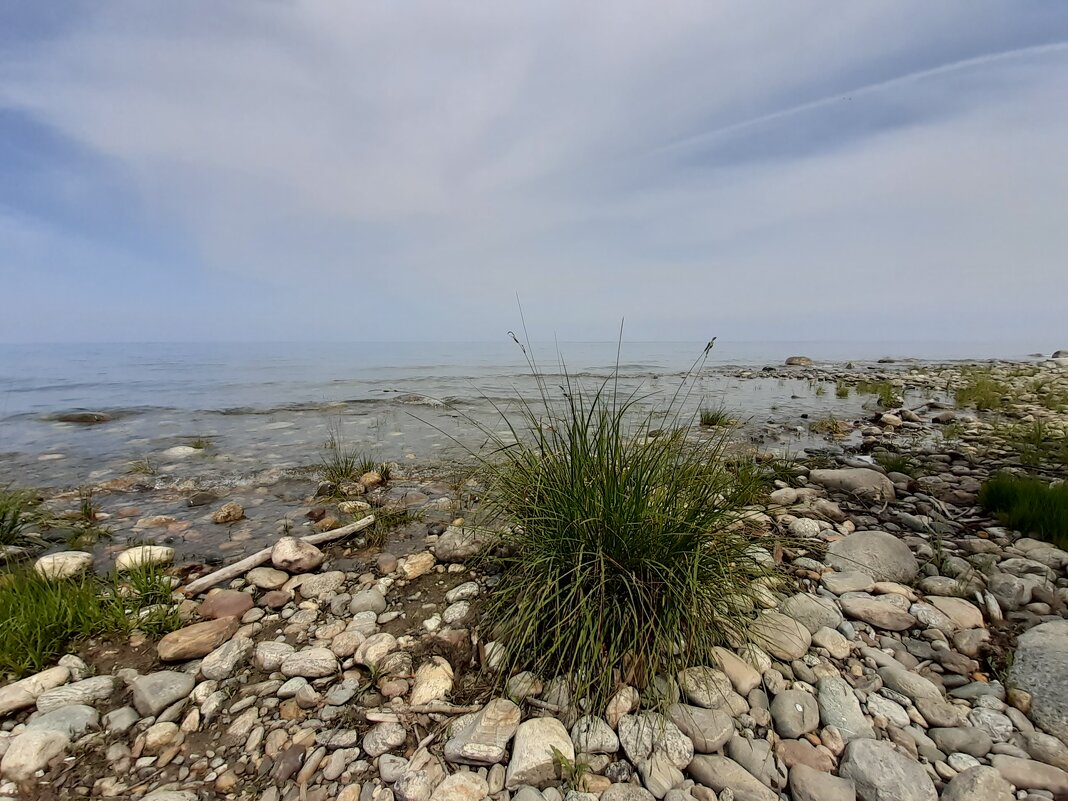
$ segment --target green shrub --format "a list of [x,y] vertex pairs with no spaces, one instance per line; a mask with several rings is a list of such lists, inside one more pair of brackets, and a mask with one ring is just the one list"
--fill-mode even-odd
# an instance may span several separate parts
[[979,503],[989,513],[994,514],[1012,529],[1049,541],[1063,548],[1068,546],[1068,485],[1062,484],[1051,486],[1037,478],[1012,476],[1004,473],[990,478],[982,487],[979,494]]
[[642,398],[617,396],[611,379],[594,392],[585,392],[566,376],[563,398],[557,401],[530,361],[541,388],[541,401],[534,405],[521,402],[518,420],[503,415],[511,436],[482,427],[494,449],[483,457],[487,485],[482,514],[505,532],[493,558],[501,577],[487,603],[485,620],[493,638],[505,644],[502,675],[526,668],[545,678],[568,676],[578,697],[588,696],[597,710],[621,679],[644,688],[658,675],[671,675],[687,665],[712,664],[712,646],[745,640],[754,595],[778,580],[778,568],[744,527],[744,508],[761,492],[756,470],[732,470],[727,464],[727,437],[688,438],[693,420],[684,420],[676,413],[678,392],[653,437],[653,414],[637,411]]
[[167,577],[160,568],[146,567],[125,574],[100,577],[94,575],[62,580],[46,579],[31,569],[22,569],[0,576],[0,672],[18,677],[42,670],[69,650],[71,645],[86,637],[109,634],[124,635],[137,628],[152,636],[157,636],[178,627],[180,623]]
[[734,422],[728,410],[724,406],[720,406],[715,408],[706,408],[701,410],[699,418],[700,425],[704,427],[724,427],[731,426]]
[[955,390],[955,399],[958,406],[971,406],[979,410],[991,410],[1000,408],[1004,403],[1005,396],[1010,394],[1011,388],[1003,382],[995,378],[989,369],[978,368],[964,371],[962,376],[964,383]]
[[364,474],[375,470],[378,466],[375,461],[359,450],[347,447],[338,432],[331,434],[325,447],[326,453],[321,462],[320,470],[325,480],[335,484],[339,484],[348,481],[356,481]]
[[24,514],[29,505],[28,499],[25,493],[15,490],[0,488],[0,545],[9,546],[19,544],[22,540],[22,535],[27,522]]

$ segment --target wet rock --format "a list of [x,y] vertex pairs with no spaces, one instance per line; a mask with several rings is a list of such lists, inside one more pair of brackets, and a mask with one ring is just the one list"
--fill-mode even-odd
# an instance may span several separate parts
[[446,743],[444,750],[445,757],[449,762],[476,765],[492,765],[503,761],[509,743],[516,732],[521,718],[521,711],[517,705],[506,699],[493,699],[465,725],[459,728]]
[[543,787],[559,778],[557,766],[559,754],[572,763],[575,757],[572,741],[565,727],[556,718],[531,718],[520,724],[516,732],[511,758],[506,773],[506,788],[513,790],[524,784],[539,788]]
[[81,551],[64,551],[43,556],[35,561],[34,570],[43,577],[56,579],[69,578],[81,575],[92,569],[94,559],[92,554]]
[[848,744],[840,768],[840,776],[853,781],[859,801],[937,801],[937,794],[934,784],[922,765],[897,750],[887,742],[868,739],[856,739]]
[[840,468],[838,469],[816,469],[809,472],[809,481],[830,490],[849,494],[866,500],[878,502],[895,500],[894,484],[883,474],[875,470],[867,468]]
[[282,537],[274,545],[271,552],[271,563],[277,569],[296,574],[308,573],[319,568],[325,559],[323,552],[314,545],[293,537]]
[[244,508],[237,502],[232,501],[225,504],[212,515],[212,521],[216,524],[230,524],[241,520],[245,515]]
[[184,661],[203,657],[232,637],[240,626],[239,620],[234,617],[227,617],[194,624],[167,634],[158,642],[157,651],[161,661],[168,662]]
[[119,571],[125,571],[135,568],[150,565],[164,565],[173,562],[175,554],[174,549],[167,546],[145,545],[130,548],[119,554],[115,561],[115,568]]
[[909,547],[901,540],[891,534],[880,531],[859,531],[828,545],[825,562],[837,571],[854,571],[868,574],[878,581],[888,581],[908,584],[914,580],[919,570],[918,562]]

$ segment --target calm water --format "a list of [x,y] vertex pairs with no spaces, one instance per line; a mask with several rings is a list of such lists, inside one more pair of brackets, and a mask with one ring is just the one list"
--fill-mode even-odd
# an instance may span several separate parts
[[[132,460],[145,459],[168,474],[229,480],[271,467],[294,467],[316,463],[331,432],[382,459],[432,462],[455,454],[458,442],[476,448],[480,437],[470,418],[499,428],[494,404],[508,408],[518,396],[532,397],[536,389],[522,352],[511,340],[499,343],[0,345],[0,483],[72,485],[123,474]],[[788,373],[755,382],[738,379],[738,368],[781,364],[788,355],[804,354],[820,362],[872,362],[880,358],[939,360],[1025,357],[1034,348],[1023,345],[927,343],[735,343],[720,340],[699,375],[687,403],[724,403],[758,425],[767,418],[793,419],[826,407],[826,398],[816,399],[807,379],[790,378]],[[705,343],[625,343],[619,358],[620,388],[651,395],[650,405],[674,391]],[[616,363],[616,343],[564,343],[559,346],[569,373],[588,385],[597,384]],[[560,385],[557,345],[535,345],[532,350],[553,391]],[[55,414],[86,409],[110,415],[110,422],[89,426],[55,421]],[[211,439],[211,449],[184,458],[168,454],[168,449],[189,444],[198,436]]]

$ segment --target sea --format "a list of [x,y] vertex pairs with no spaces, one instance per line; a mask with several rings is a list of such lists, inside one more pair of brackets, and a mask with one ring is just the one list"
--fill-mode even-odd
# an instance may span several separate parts
[[[820,365],[888,369],[919,363],[993,359],[1024,360],[1043,349],[1043,343],[859,342],[744,342],[719,339],[708,350],[706,342],[521,342],[506,336],[499,342],[19,344],[0,344],[0,484],[64,487],[106,480],[146,464],[170,475],[233,481],[268,468],[298,468],[318,463],[331,440],[380,460],[424,464],[442,463],[479,450],[495,434],[508,436],[507,419],[547,394],[552,404],[581,387],[589,392],[609,381],[613,391],[639,397],[641,409],[653,411],[672,403],[685,414],[706,405],[726,407],[744,421],[801,423],[833,404],[843,413],[859,411],[860,398],[841,400],[783,364],[788,355],[805,355]],[[64,422],[70,414],[93,412],[101,422]]]

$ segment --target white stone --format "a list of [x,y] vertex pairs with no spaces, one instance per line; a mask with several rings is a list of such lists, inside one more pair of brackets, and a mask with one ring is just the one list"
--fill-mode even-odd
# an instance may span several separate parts
[[125,571],[141,566],[169,564],[174,561],[175,552],[173,548],[166,546],[146,545],[132,547],[119,554],[115,561],[116,570]]
[[37,573],[44,577],[57,579],[74,577],[84,574],[92,568],[94,560],[92,554],[81,551],[65,551],[42,556],[36,561],[34,567]]

